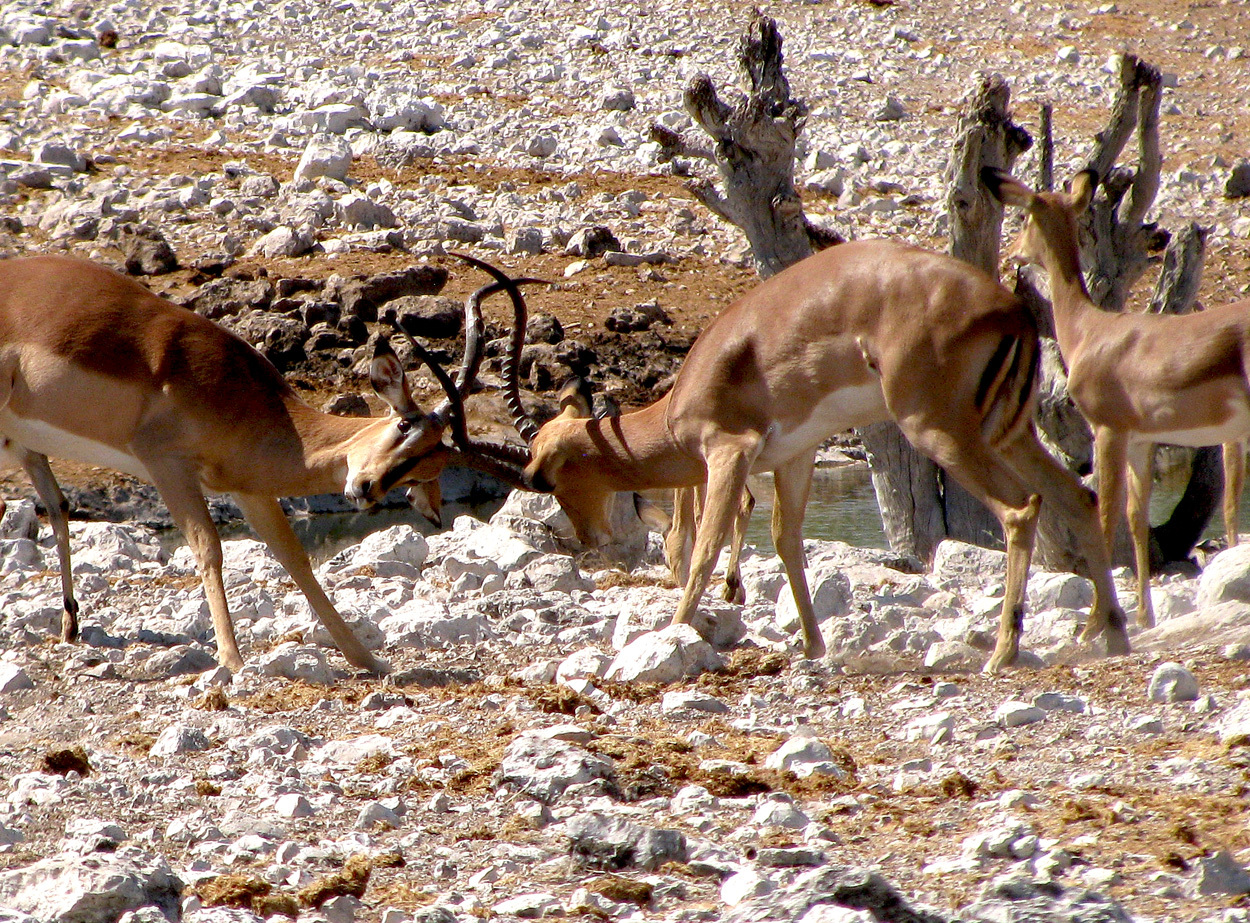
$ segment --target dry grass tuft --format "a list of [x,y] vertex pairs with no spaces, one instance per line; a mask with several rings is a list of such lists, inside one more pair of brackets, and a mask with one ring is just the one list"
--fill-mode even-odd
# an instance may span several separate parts
[[298,899],[302,905],[313,908],[318,908],[324,903],[334,897],[344,895],[363,898],[374,865],[367,856],[357,855],[349,858],[341,871],[333,873],[316,880],[298,892]]
[[755,648],[743,648],[733,651],[726,672],[732,676],[745,679],[755,677],[770,677],[780,674],[790,667],[789,658],[783,653]]
[[91,767],[85,750],[80,744],[69,748],[50,750],[41,758],[41,770],[51,774],[65,775],[72,771],[84,777],[89,776],[91,772]]
[[205,691],[193,704],[195,708],[208,711],[223,711],[229,708],[229,697],[222,686],[213,686]]
[[198,779],[195,784],[196,794],[205,797],[213,797],[220,796],[222,792],[222,787],[218,784],[209,780],[203,779]]
[[200,881],[194,887],[194,892],[206,906],[223,906],[250,909],[255,898],[267,895],[272,891],[272,885],[262,879],[240,874],[226,874]]
[[960,772],[956,771],[942,779],[939,785],[940,792],[949,799],[959,798],[967,800],[971,800],[977,793],[979,789],[979,785]]
[[148,753],[157,739],[152,735],[136,731],[129,731],[113,740],[120,748],[143,755]]
[[580,707],[585,706],[597,714],[602,710],[590,698],[561,684],[544,684],[542,685],[526,685],[523,690],[526,696],[542,713],[553,714],[574,715]]
[[637,881],[615,875],[608,875],[589,883],[586,888],[592,892],[619,903],[632,903],[644,908],[650,904],[654,891],[653,886],[645,882]]
[[273,893],[271,884],[261,879],[239,874],[228,874],[201,881],[192,889],[206,907],[221,906],[248,910],[266,918],[279,914],[292,918],[298,917],[300,905],[292,895],[281,893]]
[[359,774],[376,774],[380,772],[393,762],[394,758],[391,754],[383,752],[377,752],[361,759],[355,766],[355,772]]

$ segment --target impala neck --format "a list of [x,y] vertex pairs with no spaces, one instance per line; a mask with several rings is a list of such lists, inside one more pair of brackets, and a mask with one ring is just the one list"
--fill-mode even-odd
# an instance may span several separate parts
[[342,493],[345,489],[348,470],[347,454],[355,442],[374,428],[385,423],[383,419],[370,417],[344,417],[318,411],[294,396],[287,400],[288,411],[302,446],[302,455],[289,457],[285,462],[290,466],[289,475],[292,483],[300,483],[304,493]]
[[698,459],[683,450],[673,439],[666,422],[668,395],[660,400],[642,409],[611,418],[584,421],[585,426],[578,434],[574,451],[592,465],[611,490],[642,490],[688,486],[699,483],[707,476]]
[[1061,351],[1066,356],[1079,347],[1088,322],[1092,317],[1103,313],[1091,300],[1081,269],[1078,249],[1073,239],[1069,237],[1061,240],[1046,239],[1041,261],[1049,277],[1054,324]]

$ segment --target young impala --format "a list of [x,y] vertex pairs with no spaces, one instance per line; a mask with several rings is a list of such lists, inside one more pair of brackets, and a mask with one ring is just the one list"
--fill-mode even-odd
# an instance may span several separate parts
[[[461,406],[481,355],[468,347],[457,390],[441,375],[448,398],[427,415],[413,399],[400,362],[384,339],[379,340],[369,373],[374,389],[392,410],[383,418],[340,417],[320,412],[302,402],[278,371],[246,342],[200,316],[163,300],[135,281],[97,264],[56,255],[0,260],[0,440],[5,455],[26,470],[49,513],[59,555],[64,603],[62,638],[76,638],[78,605],[72,590],[67,505],[47,460],[50,455],[118,470],[154,483],[195,555],[212,616],[220,663],[234,670],[242,665],[223,588],[221,544],[204,499],[205,492],[231,493],[251,525],[296,582],[350,664],[377,673],[385,668],[352,633],[316,580],[307,557],[278,504],[277,497],[342,491],[361,508],[373,505],[393,487],[407,483],[430,484],[448,461],[456,459],[492,470],[501,464],[485,447],[467,440]],[[493,285],[476,292],[465,309],[476,310],[479,299],[500,286]],[[449,423],[457,440],[454,448],[441,442]]]
[[831,247],[770,278],[724,311],[695,342],[671,391],[651,406],[610,419],[560,417],[537,428],[520,404],[516,363],[524,324],[517,323],[507,371],[509,404],[531,456],[523,474],[529,489],[554,493],[586,544],[597,547],[609,538],[606,511],[613,492],[707,486],[689,574],[674,622],[690,621],[729,531],[751,472],[774,471],[773,540],[784,564],[801,619],[805,655],[816,658],[825,651],[805,580],[801,528],[817,447],[835,432],[892,418],[915,445],[939,463],[994,512],[1002,524],[1007,546],[1007,581],[996,647],[986,669],[1001,670],[1018,656],[1026,582],[1040,500],[1054,503],[1069,519],[1092,571],[1096,597],[1083,637],[1105,636],[1110,654],[1129,650],[1123,614],[1116,601],[1092,496],[1042,448],[1032,427],[1040,340],[1034,322],[1013,295],[979,271],[953,258],[890,241],[864,241]]
[[985,170],[982,178],[1000,201],[1026,210],[1026,222],[1015,247],[1016,256],[1039,263],[1049,274],[1055,327],[1060,350],[1067,364],[1069,393],[1094,430],[1100,521],[1109,548],[1126,506],[1137,571],[1139,624],[1150,627],[1154,621],[1149,589],[1149,502],[1152,489],[1154,446],[1159,443],[1193,446],[1224,445],[1226,480],[1224,517],[1230,543],[1237,541],[1236,515],[1244,464],[1244,441],[1250,434],[1250,299],[1182,316],[1107,312],[1091,303],[1080,267],[1078,217],[1089,205],[1099,180],[1089,170],[1076,175],[1069,193],[1036,193],[1004,171]]

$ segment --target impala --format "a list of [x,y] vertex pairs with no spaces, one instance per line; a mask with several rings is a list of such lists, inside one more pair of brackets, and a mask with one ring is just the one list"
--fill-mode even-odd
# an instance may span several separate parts
[[1244,441],[1250,434],[1250,299],[1182,316],[1107,312],[1091,302],[1080,267],[1078,217],[1089,205],[1099,180],[1090,170],[1077,174],[1068,193],[1037,193],[1004,171],[986,169],[981,177],[1003,203],[1024,209],[1027,218],[1013,251],[1019,258],[1039,263],[1049,275],[1057,343],[1068,367],[1068,389],[1074,402],[1093,427],[1100,522],[1108,549],[1126,507],[1137,573],[1139,623],[1146,627],[1155,624],[1149,589],[1149,502],[1152,489],[1154,446],[1159,443],[1193,446],[1223,445],[1226,476],[1224,515],[1230,543],[1237,542],[1236,512],[1244,466]]
[[[233,670],[242,666],[224,591],[220,539],[208,512],[204,492],[230,493],[253,528],[292,577],[351,665],[377,673],[386,668],[354,636],[314,577],[311,565],[276,498],[342,490],[360,508],[372,506],[394,486],[416,482],[429,503],[438,502],[432,481],[447,462],[457,459],[490,470],[501,466],[488,447],[468,440],[462,406],[481,354],[467,342],[464,366],[456,386],[435,366],[448,397],[427,415],[413,399],[401,364],[385,339],[378,340],[370,369],[372,387],[391,409],[383,418],[341,417],[319,412],[300,400],[279,372],[244,340],[194,313],[167,302],[128,277],[89,262],[56,256],[36,256],[0,261],[0,440],[5,456],[25,469],[48,511],[58,550],[63,596],[62,639],[76,638],[79,606],[72,591],[67,504],[47,460],[50,455],[115,469],[154,483],[194,554],[211,612],[220,663]],[[490,285],[471,296],[465,310],[477,311],[477,301],[500,286]],[[456,447],[441,441],[450,424]]]
[[560,417],[538,428],[521,406],[516,365],[524,326],[519,316],[506,371],[507,399],[519,432],[531,448],[523,479],[530,489],[554,493],[585,543],[596,547],[609,539],[607,507],[614,492],[706,486],[706,500],[697,530],[690,571],[674,622],[690,622],[735,517],[750,472],[774,471],[773,536],[800,613],[805,656],[818,657],[825,651],[805,580],[801,528],[817,446],[837,431],[893,419],[913,443],[946,469],[995,513],[1003,527],[1007,548],[1006,591],[995,649],[986,670],[999,670],[1016,660],[1023,623],[1024,590],[1042,496],[1067,515],[1091,568],[1096,597],[1082,638],[1104,636],[1110,654],[1129,651],[1123,613],[1117,604],[1092,495],[1041,447],[1033,427],[1039,342],[1036,326],[1013,295],[978,270],[947,256],[888,241],[864,241],[831,247],[770,278],[724,311],[695,342],[670,392],[646,408],[608,419]]

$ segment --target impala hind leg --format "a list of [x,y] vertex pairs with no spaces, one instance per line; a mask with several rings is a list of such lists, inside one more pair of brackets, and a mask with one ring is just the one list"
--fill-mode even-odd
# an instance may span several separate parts
[[235,494],[234,497],[249,524],[266,544],[300,589],[344,656],[352,665],[375,674],[388,673],[389,666],[367,650],[343,619],[315,577],[308,556],[276,499],[271,497]]
[[785,568],[800,619],[806,659],[817,659],[825,655],[826,649],[815,614],[805,574],[806,561],[802,539],[802,526],[809,494],[815,458],[814,450],[779,466],[774,471],[774,506],[771,525],[773,542]]
[[4,453],[22,465],[48,512],[48,518],[55,538],[58,555],[63,596],[63,605],[61,639],[69,643],[77,639],[79,631],[78,615],[79,605],[73,593],[68,518],[68,504],[51,469],[46,455],[21,448],[6,439]]
[[1149,443],[1136,443],[1130,447],[1128,454],[1127,501],[1127,513],[1134,554],[1138,595],[1137,624],[1144,628],[1153,627],[1155,622],[1150,587],[1151,572],[1149,506],[1153,483],[1155,446]]
[[1244,479],[1246,444],[1240,440],[1223,444],[1222,449],[1224,476],[1223,516],[1228,547],[1234,547],[1239,542],[1239,509]]
[[687,583],[673,623],[689,623],[695,614],[701,597],[709,582],[720,552],[728,537],[741,493],[745,488],[746,481],[755,452],[747,452],[737,444],[720,448],[709,454],[707,463],[708,471],[704,508],[698,525]]
[[989,446],[962,435],[951,435],[944,432],[904,427],[904,433],[911,441],[951,475],[971,494],[990,509],[1002,525],[1006,546],[1007,566],[1004,597],[995,649],[985,667],[985,672],[999,672],[1016,661],[1023,630],[1026,582],[1034,545],[1040,500]]
[[1056,461],[1041,445],[1031,428],[1003,449],[1007,460],[1025,481],[1039,490],[1044,500],[1060,513],[1076,536],[1079,551],[1088,563],[1095,594],[1089,618],[1081,635],[1082,642],[1088,642],[1101,635],[1105,637],[1108,655],[1128,654],[1130,650],[1125,615],[1118,602],[1110,571],[1109,551],[1098,522],[1104,497],[1098,499],[1070,472]]

